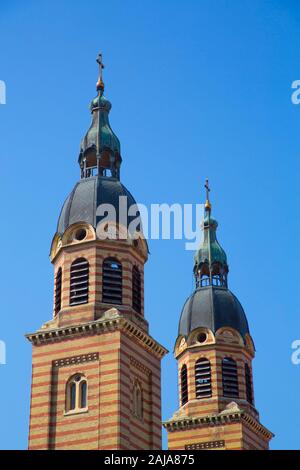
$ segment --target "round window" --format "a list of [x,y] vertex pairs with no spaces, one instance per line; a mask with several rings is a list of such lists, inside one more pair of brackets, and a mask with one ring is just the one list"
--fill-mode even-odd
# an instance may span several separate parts
[[86,238],[87,233],[85,229],[78,229],[75,234],[75,239],[79,241],[80,241]]
[[197,338],[197,339],[199,343],[203,343],[205,342],[207,338],[207,334],[205,333],[200,333]]

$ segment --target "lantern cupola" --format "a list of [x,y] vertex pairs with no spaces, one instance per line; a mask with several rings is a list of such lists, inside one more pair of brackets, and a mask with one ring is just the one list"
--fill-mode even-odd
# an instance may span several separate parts
[[210,188],[209,187],[208,180],[206,180],[205,189],[206,187],[206,196],[204,220],[203,221],[202,226],[204,233],[203,241],[195,254],[194,272],[196,283],[196,287],[203,287],[211,285],[227,287],[227,278],[228,270],[227,257],[225,252],[217,240],[216,231],[219,223],[211,217],[211,203],[209,197]]

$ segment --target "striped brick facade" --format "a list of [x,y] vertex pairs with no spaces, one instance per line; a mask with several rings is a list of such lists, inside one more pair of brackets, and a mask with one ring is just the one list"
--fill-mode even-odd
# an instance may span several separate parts
[[[33,346],[29,449],[36,450],[45,449],[133,449],[161,449],[161,376],[160,361],[167,351],[148,334],[148,324],[144,317],[144,280],[143,267],[148,255],[142,243],[138,246],[125,240],[113,241],[97,240],[93,227],[87,226],[88,238],[82,243],[74,242],[70,234],[64,235],[59,244],[55,239],[51,253],[55,273],[62,268],[61,310],[37,332],[27,335]],[[122,265],[122,305],[103,304],[102,299],[102,270],[103,260],[109,257],[117,259]],[[83,256],[89,263],[89,292],[88,303],[70,307],[70,268],[73,261]],[[87,382],[87,406],[85,410],[67,411],[67,381],[77,374],[84,376]],[[132,307],[132,266],[137,266],[141,274],[141,312],[137,314]],[[142,390],[142,416],[137,416],[134,412],[133,390],[137,380]]]
[[[81,224],[80,227],[84,227],[89,234],[83,242],[78,242],[72,237],[72,233],[78,229],[78,223],[68,229],[62,238],[60,248],[57,248],[57,241],[55,237],[51,251],[51,258],[54,265],[54,279],[59,268],[62,268],[62,288],[61,309],[56,318],[54,313],[54,318],[56,326],[65,326],[82,322],[91,321],[98,318],[110,307],[114,307],[114,305],[102,304],[102,269],[104,259],[111,257],[117,259],[122,265],[123,274],[122,281],[123,285],[122,304],[118,305],[118,309],[123,313],[139,324],[143,329],[148,330],[148,324],[144,317],[144,264],[147,260],[147,248],[143,240],[139,240],[137,248],[133,241],[123,240],[98,240],[94,229],[90,226]],[[73,261],[83,256],[89,263],[89,303],[74,307],[70,306],[69,298],[70,294],[70,268]],[[141,275],[141,311],[138,315],[132,308],[132,270],[133,266],[137,266]]]

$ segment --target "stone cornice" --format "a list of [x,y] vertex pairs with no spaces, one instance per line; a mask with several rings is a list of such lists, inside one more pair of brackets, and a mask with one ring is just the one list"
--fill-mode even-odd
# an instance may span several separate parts
[[240,422],[242,421],[246,423],[253,429],[258,433],[263,434],[266,438],[270,439],[275,436],[269,430],[248,414],[241,410],[237,411],[229,412],[222,412],[218,414],[201,417],[180,417],[177,419],[171,419],[163,423],[164,428],[171,432],[174,431],[186,430],[191,428],[216,425],[222,425],[234,422]]
[[264,426],[254,418],[250,416],[250,415],[246,413],[242,413],[241,418],[245,423],[246,423],[253,429],[267,437],[269,439],[273,438],[274,436],[275,435]]
[[161,345],[150,336],[142,330],[135,324],[120,315],[114,315],[110,318],[99,319],[99,320],[61,328],[46,329],[41,329],[33,333],[25,334],[26,338],[34,345],[57,342],[65,340],[66,338],[105,333],[119,330],[124,332],[128,336],[134,339],[134,341],[140,344],[155,356],[161,358],[169,351]]

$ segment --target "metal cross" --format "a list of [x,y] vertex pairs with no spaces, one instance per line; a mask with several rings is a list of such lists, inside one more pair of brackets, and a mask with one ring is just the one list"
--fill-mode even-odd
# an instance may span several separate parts
[[205,186],[204,186],[206,189],[206,200],[209,201],[209,191],[210,193],[209,181],[210,180],[206,179]]
[[102,55],[100,52],[97,57],[96,61],[99,65],[99,77],[102,81],[102,70],[104,69],[104,65],[102,61]]

